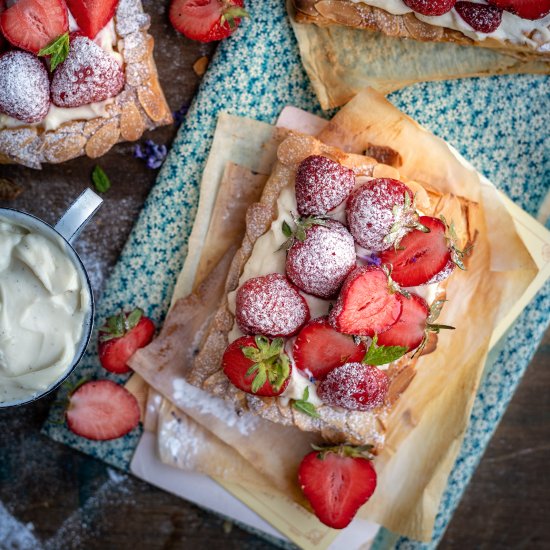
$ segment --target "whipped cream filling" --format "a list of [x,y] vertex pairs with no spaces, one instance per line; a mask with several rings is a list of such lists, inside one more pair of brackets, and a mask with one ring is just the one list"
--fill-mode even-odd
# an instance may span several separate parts
[[44,391],[59,379],[72,365],[82,336],[86,316],[91,306],[85,286],[78,271],[65,252],[63,241],[57,242],[42,234],[30,230],[5,218],[0,218],[0,403],[21,400]]
[[[114,102],[114,98],[110,98],[104,101],[93,103],[74,108],[66,108],[58,107],[51,103],[48,113],[44,119],[38,123],[30,124],[9,116],[0,113],[0,129],[5,128],[15,128],[29,126],[40,128],[46,131],[55,130],[65,123],[80,120],[86,121],[99,117],[108,118],[107,107]],[[102,30],[98,34],[93,41],[115,59],[122,67],[123,63],[123,56],[114,49],[117,47],[117,36],[115,28],[114,18],[113,17]],[[78,30],[78,26],[73,16],[69,13],[69,31],[73,32]]]
[[[420,20],[429,24],[448,28],[462,32],[466,36],[476,41],[482,41],[488,38],[492,38],[501,41],[508,41],[515,44],[527,45],[540,51],[550,51],[550,14],[540,19],[533,21],[521,18],[511,13],[504,11],[502,15],[502,21],[499,27],[492,33],[483,33],[475,30],[453,9],[443,15],[431,17],[415,12],[401,0],[351,0],[352,2],[365,4],[382,9],[391,14],[402,15],[412,12]],[[484,0],[471,0],[476,3],[487,4]],[[536,33],[536,41],[531,38],[532,33]]]
[[[286,258],[286,252],[279,249],[286,239],[282,230],[283,221],[291,222],[292,218],[291,213],[297,211],[297,206],[294,185],[290,184],[281,191],[276,204],[278,215],[271,225],[270,229],[256,240],[250,257],[245,266],[239,281],[239,287],[249,279],[274,273],[285,274]],[[323,403],[317,395],[315,383],[310,380],[307,374],[296,368],[292,352],[295,338],[289,338],[285,344],[285,351],[289,357],[292,366],[290,383],[279,398],[286,405],[290,399],[297,400],[302,399],[305,387],[309,388],[309,401],[318,407]],[[332,302],[299,291],[309,305],[311,320],[328,314]],[[439,287],[438,283],[428,284],[406,289],[421,296],[430,304],[435,300]],[[327,214],[331,217],[345,224],[345,201]],[[228,333],[229,344],[244,335],[234,320],[232,330]],[[228,306],[231,313],[235,316],[236,306],[236,290],[228,293]],[[359,260],[363,256],[369,255],[373,252],[355,244]],[[356,187],[372,179],[371,177],[358,177]],[[387,365],[379,367],[383,370],[388,369]]]

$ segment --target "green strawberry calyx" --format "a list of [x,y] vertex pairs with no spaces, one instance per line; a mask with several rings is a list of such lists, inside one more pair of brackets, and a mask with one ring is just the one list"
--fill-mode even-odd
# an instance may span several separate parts
[[373,452],[375,446],[367,444],[368,445],[355,446],[346,444],[331,446],[332,445],[324,446],[320,446],[312,444],[312,448],[316,451],[318,451],[317,458],[323,460],[330,453],[336,454],[342,457],[357,458],[363,458],[369,460],[373,460],[375,456]]
[[104,325],[99,329],[101,342],[106,342],[113,339],[122,337],[136,327],[143,316],[144,311],[140,308],[135,308],[129,314],[122,311],[116,315],[109,317]]

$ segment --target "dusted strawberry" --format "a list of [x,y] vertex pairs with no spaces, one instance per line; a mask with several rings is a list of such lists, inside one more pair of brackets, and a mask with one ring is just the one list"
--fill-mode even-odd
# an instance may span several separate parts
[[69,429],[78,435],[93,440],[108,440],[120,437],[128,433],[138,425],[140,417],[140,410],[136,398],[126,389],[109,380],[101,380],[88,382],[82,385],[70,395],[68,408],[65,414]]
[[60,107],[77,107],[95,102],[99,102],[115,96],[123,89],[125,83],[124,72],[115,59],[106,52],[99,46],[89,39],[78,35],[72,35],[71,40],[70,51],[65,61],[58,66],[54,73],[51,88],[52,103]]
[[298,213],[302,216],[316,216],[323,215],[340,205],[348,196],[355,186],[355,176],[353,171],[326,157],[317,155],[312,155],[303,160],[298,167],[295,180],[295,190]]
[[341,407],[348,410],[367,411],[382,405],[388,390],[389,382],[387,375],[381,370],[374,366],[362,363],[347,363],[330,372],[317,388],[317,394],[325,404]]
[[337,293],[347,276],[356,264],[356,256],[353,238],[342,224],[333,220],[326,220],[322,225],[316,224],[304,231],[304,239],[295,238],[288,251],[286,262],[286,272],[289,279],[299,288],[305,292],[323,298],[330,298]]
[[454,327],[443,325],[435,324],[445,301],[436,301],[430,308],[423,298],[413,293],[411,293],[409,298],[402,299],[403,307],[401,316],[395,324],[387,331],[379,335],[377,339],[377,344],[383,346],[399,346],[406,347],[409,352],[421,346],[423,348],[426,342],[429,332],[439,333],[440,329],[453,329]]
[[144,316],[141,309],[137,308],[129,313],[121,313],[108,319],[106,324],[99,329],[98,348],[99,359],[103,367],[108,371],[119,374],[129,372],[130,368],[126,363],[136,351],[150,343],[154,335],[155,329],[153,322],[148,318]]
[[387,250],[380,255],[381,262],[392,265],[392,277],[394,281],[403,286],[407,287],[420,285],[426,283],[445,268],[451,259],[451,252],[446,235],[446,224],[436,218],[424,216],[419,219],[420,223],[429,229],[429,234],[416,230],[412,231],[401,240],[400,248]]
[[66,0],[69,8],[77,23],[80,30],[90,39],[94,39],[101,29],[111,20],[115,13],[119,0]]
[[169,12],[170,21],[175,29],[190,39],[202,42],[210,42],[224,39],[231,35],[239,25],[243,17],[248,17],[243,0],[172,0]]
[[13,50],[0,56],[0,112],[24,122],[35,123],[42,121],[47,115],[50,105],[50,84],[48,74],[42,62],[30,53]]
[[346,206],[346,216],[350,231],[358,244],[367,249],[374,251],[381,251],[398,246],[401,239],[413,228],[424,229],[418,223],[418,216],[415,210],[414,197],[412,191],[400,181],[388,178],[370,180],[356,189],[348,199]]
[[400,295],[393,289],[386,272],[381,268],[374,266],[357,267],[347,278],[343,286],[337,301],[329,316],[330,323],[338,331],[346,334],[366,336],[372,336],[376,333],[382,333],[395,323],[401,314],[402,305]]
[[368,500],[376,489],[377,477],[367,451],[368,447],[339,446],[339,447],[318,448],[304,457],[300,465],[298,473],[298,482],[304,494],[321,522],[334,529],[342,529],[348,526],[361,506]]
[[349,362],[357,362],[362,360],[366,352],[365,345],[360,341],[355,341],[353,337],[338,332],[331,327],[327,317],[321,317],[311,321],[303,327],[296,338],[292,353],[295,365],[299,369],[317,380],[323,380],[327,374],[335,368]]
[[476,31],[486,33],[492,33],[500,26],[502,19],[502,10],[497,7],[466,1],[457,1],[455,8],[460,17]]
[[235,386],[245,392],[260,396],[269,397],[280,395],[286,388],[290,380],[291,367],[288,356],[284,353],[284,342],[282,338],[277,338],[271,341],[263,336],[246,336],[236,340],[227,347],[222,358],[222,367],[225,374]]
[[550,13],[550,0],[488,0],[488,3],[525,19],[532,20],[541,19]]
[[440,16],[450,11],[455,4],[456,0],[403,0],[404,4],[416,12],[428,16]]
[[67,9],[64,0],[19,0],[12,5],[8,4],[8,8],[0,14],[0,29],[8,41],[13,45],[36,54],[61,35],[69,31]]
[[456,265],[451,259],[447,263],[441,271],[440,271],[425,283],[425,285],[438,283],[444,280],[450,276],[455,269]]
[[236,321],[242,332],[246,334],[262,334],[270,337],[291,336],[297,333],[300,329],[310,318],[309,308],[306,301],[284,275],[274,273],[247,280],[238,290],[236,296]]

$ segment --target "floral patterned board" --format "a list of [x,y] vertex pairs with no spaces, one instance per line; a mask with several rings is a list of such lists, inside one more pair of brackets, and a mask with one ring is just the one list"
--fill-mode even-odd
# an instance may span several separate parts
[[[292,105],[323,115],[301,65],[297,46],[282,2],[278,0],[258,0],[250,3],[251,19],[245,21],[235,36],[221,43],[163,167],[97,306],[97,318],[102,319],[123,306],[140,305],[160,325],[166,313],[177,275],[183,263],[198,201],[198,184],[209,150],[218,114],[223,111],[273,123],[284,106]],[[550,174],[550,156],[545,143],[548,128],[547,95],[550,78],[542,76],[510,76],[418,84],[391,94],[390,99],[396,106],[454,146],[482,172],[521,207],[536,217],[549,190]],[[433,548],[441,537],[455,508],[550,320],[550,286],[548,282],[516,322],[523,327],[502,340],[492,353],[474,408],[468,432],[448,484],[437,519],[432,544],[422,544],[381,531],[375,544],[376,548]],[[75,436],[62,425],[62,410],[53,408],[43,431],[51,437],[127,471],[140,434],[138,430],[121,439],[111,442],[91,442]],[[59,391],[65,395],[76,378],[108,376],[98,364],[96,346],[92,343],[76,373]],[[123,383],[125,378],[112,375],[113,380]]]

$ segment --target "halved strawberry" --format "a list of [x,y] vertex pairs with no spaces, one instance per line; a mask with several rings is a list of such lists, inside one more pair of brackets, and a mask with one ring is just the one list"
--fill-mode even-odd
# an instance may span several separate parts
[[381,260],[384,264],[391,264],[392,268],[391,275],[394,281],[403,286],[407,287],[420,285],[427,282],[444,268],[451,259],[451,252],[446,235],[446,225],[440,219],[424,216],[418,221],[431,231],[427,233],[415,230],[408,234],[401,241],[399,250],[392,249],[382,252],[380,256]]
[[295,179],[295,190],[298,213],[302,216],[316,216],[323,215],[340,205],[349,195],[355,184],[355,176],[352,170],[326,157],[318,155],[312,155],[303,160],[298,167]]
[[442,15],[450,11],[453,7],[456,1],[457,0],[402,0],[406,5],[416,12],[428,16],[437,16]]
[[550,13],[550,0],[488,0],[488,3],[518,16],[524,19],[532,20],[536,20],[544,17]]
[[376,473],[371,463],[369,455],[360,447],[341,446],[322,449],[317,450],[306,455],[301,462],[298,473],[298,480],[301,488],[319,520],[326,525],[335,529],[342,529],[349,525],[360,507],[368,500],[376,489],[377,479]]
[[347,363],[332,370],[317,388],[317,394],[324,403],[333,406],[341,407],[350,410],[367,411],[382,405],[386,396],[389,386],[388,378],[385,372],[372,365],[357,363]]
[[66,0],[69,8],[77,23],[81,31],[90,39],[94,39],[101,29],[103,29],[113,16],[114,16],[119,0]]
[[142,309],[137,308],[129,313],[121,313],[108,319],[106,324],[99,329],[98,346],[98,353],[100,362],[105,369],[116,374],[125,373],[131,370],[127,363],[131,356],[139,349],[150,343],[154,335],[155,327],[152,321],[143,315]]
[[78,435],[93,440],[108,440],[120,437],[128,433],[138,425],[140,417],[140,410],[136,398],[125,388],[109,380],[101,380],[88,382],[82,385],[70,395],[68,408],[65,414],[69,429]]
[[466,1],[458,1],[455,6],[456,11],[464,21],[470,25],[475,31],[486,33],[492,33],[500,26],[502,19],[502,10],[496,6],[492,6]]
[[337,301],[329,316],[330,324],[338,331],[346,334],[368,336],[381,333],[390,328],[399,318],[402,308],[400,295],[393,290],[386,272],[381,268],[374,266],[359,267],[352,271],[345,281]]
[[364,343],[360,341],[356,342],[351,336],[343,334],[334,330],[328,321],[328,317],[321,317],[311,321],[302,328],[295,341],[292,353],[296,367],[319,380],[324,379],[331,370],[348,362],[360,362],[365,355],[366,351]]
[[0,28],[6,39],[13,45],[36,54],[61,35],[68,32],[68,12],[64,0],[20,0],[1,13],[0,18]]
[[245,392],[260,396],[278,396],[286,389],[290,380],[291,367],[288,357],[284,351],[284,342],[282,338],[277,338],[271,341],[263,336],[245,336],[234,341],[226,348],[222,360],[222,367],[225,374],[234,385]]
[[193,40],[208,42],[221,40],[231,35],[241,22],[241,18],[249,16],[244,7],[244,0],[172,0],[169,12],[170,21],[176,30]]

